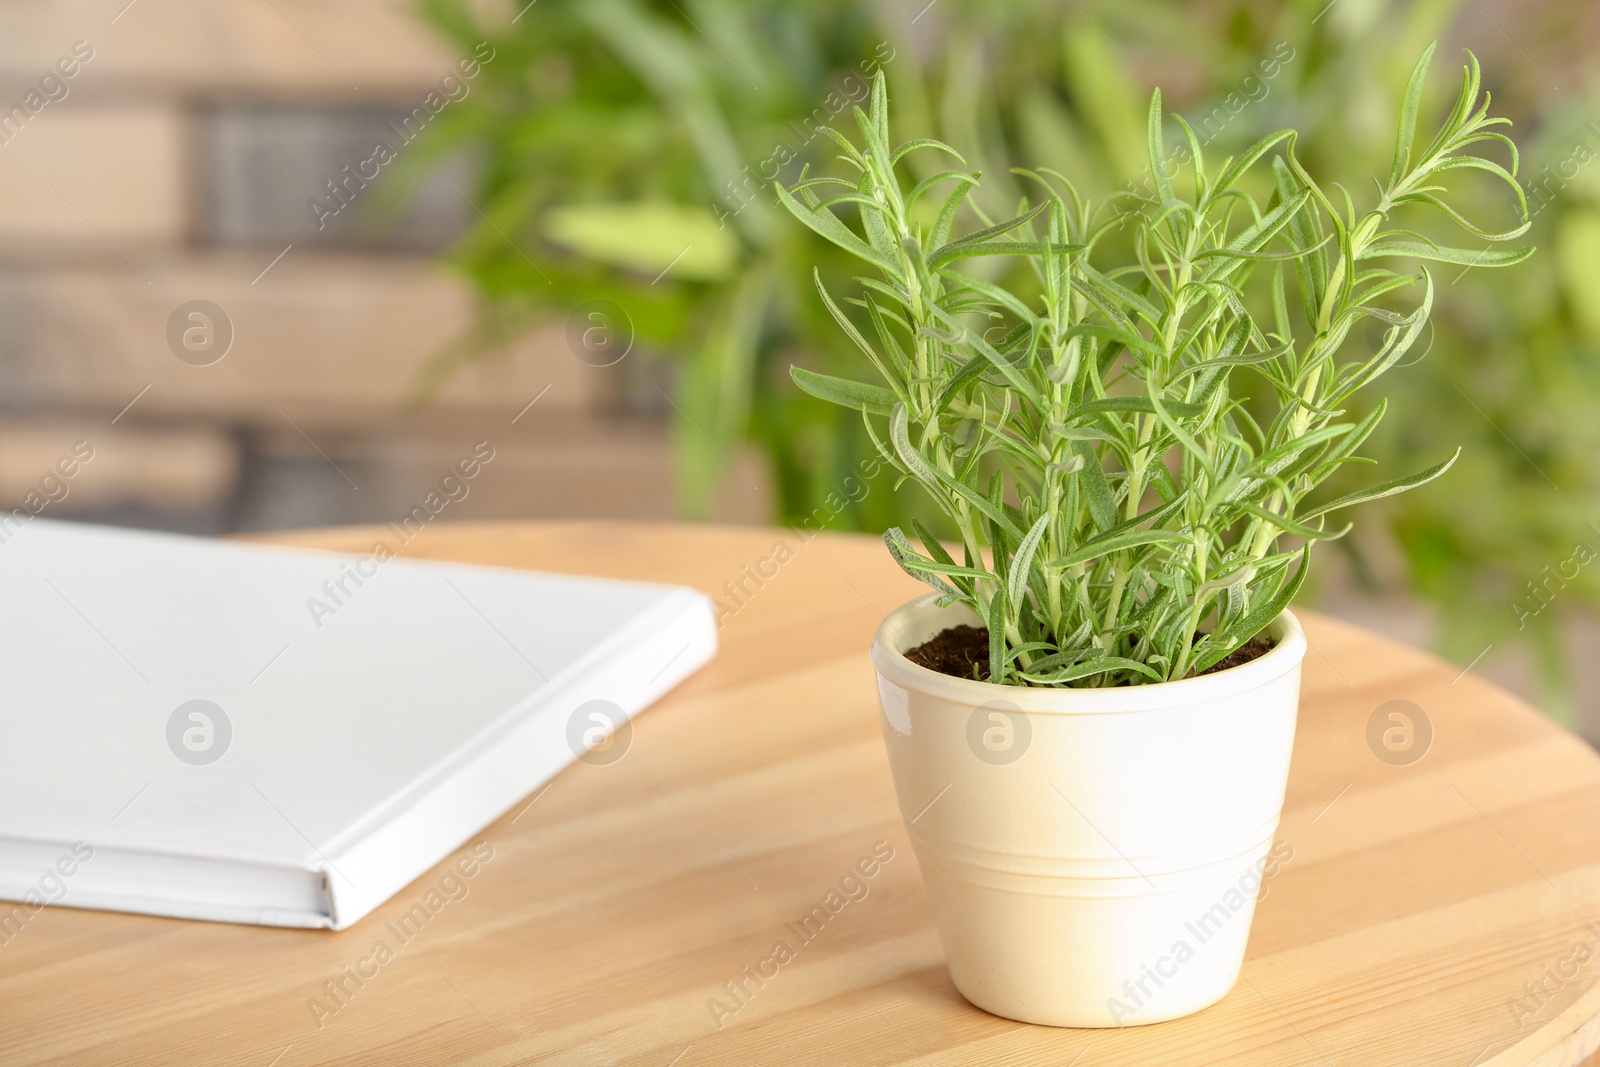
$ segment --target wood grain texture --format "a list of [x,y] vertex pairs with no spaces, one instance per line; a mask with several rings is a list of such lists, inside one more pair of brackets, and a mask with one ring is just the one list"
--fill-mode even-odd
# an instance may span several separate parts
[[[387,926],[443,885],[443,864],[345,933],[287,931],[49,908],[0,949],[0,1065],[116,1065],[621,1065],[631,1067],[914,1065],[1395,1065],[1399,1067],[1573,1067],[1600,1046],[1600,757],[1518,700],[1427,656],[1313,614],[1297,743],[1280,838],[1294,849],[1260,904],[1242,980],[1223,1002],[1187,1020],[1119,1031],[1056,1030],[1000,1020],[966,1005],[951,985],[889,777],[867,647],[881,614],[919,592],[871,538],[728,528],[507,524],[430,527],[404,548],[406,555],[691,584],[730,603],[719,658],[638,720],[628,755],[609,766],[575,765],[472,839],[494,853],[404,944]],[[1383,763],[1367,748],[1366,723],[1377,706],[1398,698],[1424,708],[1436,733],[1429,753],[1410,767]],[[882,840],[895,855],[808,944],[788,929]],[[365,551],[384,530],[342,530],[278,536],[280,544]],[[743,977],[783,940],[795,955],[759,988]],[[774,577],[744,579],[783,542]],[[733,1002],[724,983],[741,981],[750,993]],[[383,940],[393,958],[364,964]],[[750,590],[731,603],[725,582]]]

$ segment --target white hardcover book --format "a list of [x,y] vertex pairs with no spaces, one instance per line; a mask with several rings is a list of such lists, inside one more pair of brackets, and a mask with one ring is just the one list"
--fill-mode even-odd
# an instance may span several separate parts
[[0,941],[43,903],[232,922],[341,929],[360,919],[577,758],[617,759],[632,731],[627,721],[711,658],[717,643],[708,598],[687,588],[388,558],[388,548],[361,557],[33,520],[0,528],[0,899]]

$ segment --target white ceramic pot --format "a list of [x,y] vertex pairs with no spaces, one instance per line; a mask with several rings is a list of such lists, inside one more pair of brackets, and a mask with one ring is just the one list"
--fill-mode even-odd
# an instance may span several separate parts
[[880,626],[873,645],[887,746],[900,806],[930,895],[951,976],[964,997],[987,1012],[1026,1022],[1084,1028],[1161,1022],[1198,1011],[1222,998],[1238,978],[1260,882],[1285,856],[1274,842],[1290,761],[1305,640],[1297,621],[1287,612],[1268,629],[1276,647],[1245,665],[1195,678],[1146,686],[1088,689],[1003,687],[941,674],[912,663],[901,654],[953,624],[980,624],[963,606],[940,609],[931,594],[897,609]]

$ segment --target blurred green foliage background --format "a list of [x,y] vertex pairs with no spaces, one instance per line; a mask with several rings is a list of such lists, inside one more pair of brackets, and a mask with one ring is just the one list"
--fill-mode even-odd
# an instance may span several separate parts
[[[1367,448],[1387,477],[1422,467],[1464,445],[1462,460],[1441,482],[1363,511],[1354,535],[1322,555],[1344,554],[1336,574],[1377,594],[1402,588],[1436,610],[1442,651],[1465,665],[1486,647],[1531,646],[1543,667],[1546,706],[1562,711],[1568,667],[1563,621],[1600,604],[1600,496],[1600,165],[1600,37],[1595,4],[1482,5],[1476,0],[1149,3],[1028,0],[785,3],[780,0],[552,0],[491,10],[462,0],[425,0],[423,15],[464,49],[487,37],[499,52],[470,98],[449,112],[429,147],[436,156],[470,150],[480,163],[473,198],[483,217],[450,256],[484,296],[480,329],[437,358],[423,391],[532,323],[602,299],[624,308],[642,348],[675,364],[675,432],[683,513],[703,516],[731,455],[751,444],[769,461],[777,521],[878,531],[903,520],[915,497],[885,481],[850,495],[843,490],[871,450],[854,416],[802,395],[788,380],[791,363],[855,378],[857,353],[841,339],[812,288],[813,265],[834,289],[853,271],[839,252],[779,214],[772,186],[833,155],[821,125],[847,123],[878,68],[889,78],[900,138],[941,137],[984,172],[983,209],[1007,217],[1020,195],[1010,166],[1053,166],[1097,198],[1146,179],[1143,113],[1153,87],[1199,132],[1213,161],[1285,125],[1301,129],[1301,158],[1360,193],[1387,168],[1397,103],[1414,58],[1434,38],[1442,45],[1425,108],[1446,105],[1457,47],[1477,51],[1498,112],[1512,117],[1539,255],[1511,271],[1440,270],[1434,332],[1426,356],[1384,378],[1391,413]],[[1486,230],[1510,227],[1516,208],[1502,186],[1465,184],[1484,191],[1470,217]]]

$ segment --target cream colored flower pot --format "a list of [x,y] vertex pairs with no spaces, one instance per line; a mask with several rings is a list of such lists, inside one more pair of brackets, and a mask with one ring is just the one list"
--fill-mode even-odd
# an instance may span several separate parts
[[1026,689],[949,677],[911,663],[902,653],[951,625],[980,623],[963,607],[940,609],[930,595],[889,614],[873,644],[887,747],[900,805],[932,902],[952,979],[966,999],[991,1013],[1026,1022],[1079,1027],[1136,1025],[1178,1018],[1216,1003],[1237,981],[1260,883],[1285,856],[1274,843],[1290,760],[1305,639],[1295,618],[1286,612],[1268,629],[1277,647],[1243,666],[1174,683],[1106,689]]

